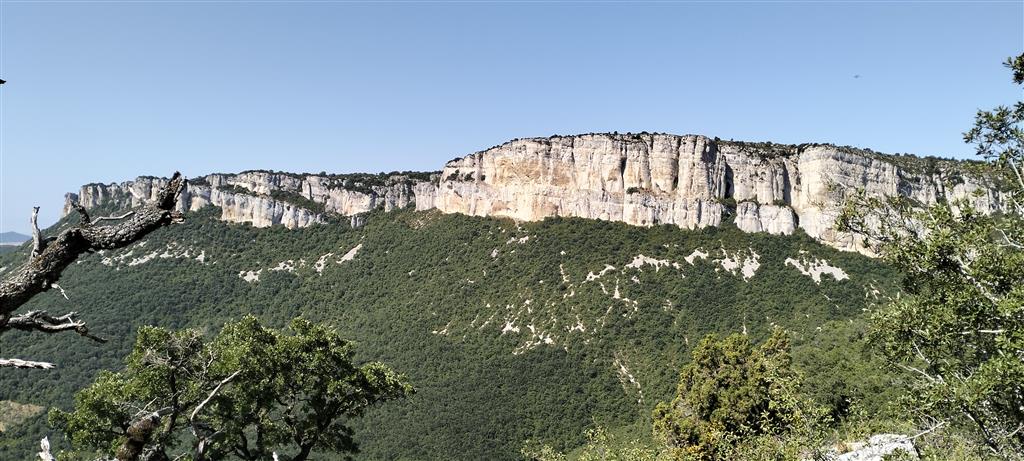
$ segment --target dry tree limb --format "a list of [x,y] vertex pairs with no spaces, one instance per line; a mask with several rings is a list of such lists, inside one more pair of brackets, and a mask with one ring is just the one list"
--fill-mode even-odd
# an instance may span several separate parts
[[53,288],[57,288],[60,292],[60,293],[65,300],[70,300],[65,290],[58,284],[54,283],[50,285]]
[[227,384],[240,374],[241,370],[237,370],[229,376],[218,383],[205,399],[199,404],[196,407],[191,414],[189,420],[190,422],[194,422],[197,416],[208,403],[213,399],[223,386]]
[[129,211],[119,216],[107,216],[95,218],[92,222],[94,224],[104,220],[117,221],[121,220],[133,215],[135,211]]
[[28,368],[33,369],[51,369],[55,367],[55,365],[51,363],[45,362],[28,361],[19,359],[0,359],[0,367]]
[[128,211],[119,216],[103,216],[92,219],[89,214],[86,208],[79,203],[76,202],[71,204],[72,208],[80,215],[80,226],[87,226],[94,225],[102,221],[108,220],[111,221],[118,221],[131,216],[136,212],[132,211]]
[[55,457],[51,454],[51,450],[49,441],[47,436],[40,440],[40,451],[38,454],[39,458],[43,461],[56,461]]
[[[95,226],[84,207],[76,203],[74,207],[82,217],[81,223],[62,232],[55,238],[43,240],[37,224],[38,207],[34,207],[32,216],[33,232],[33,252],[29,260],[19,269],[0,282],[0,333],[12,328],[51,332],[60,325],[71,325],[57,331],[73,330],[91,338],[81,321],[73,319],[71,315],[59,317],[41,317],[25,318],[30,314],[14,317],[14,311],[37,295],[51,288],[60,277],[63,270],[77,259],[79,255],[97,250],[121,248],[135,242],[157,228],[183,220],[183,215],[175,210],[178,197],[185,186],[185,179],[176,171],[173,176],[159,193],[156,201],[121,217],[131,217],[123,222],[106,226]],[[11,366],[37,368],[52,368],[52,364],[11,359],[0,361],[0,367]],[[43,364],[48,366],[31,366],[31,364]],[[15,325],[10,324],[16,318]]]
[[83,321],[77,319],[77,313],[73,312],[57,317],[53,317],[45,311],[30,311],[24,314],[13,316],[8,320],[6,328],[27,331],[36,331],[46,333],[56,333],[66,331],[74,331],[83,336],[102,343],[108,341],[98,336],[91,334]]
[[211,443],[216,439],[223,435],[223,431],[218,431],[214,432],[196,419],[199,414],[203,409],[217,394],[222,388],[240,374],[241,370],[237,370],[232,374],[218,383],[216,386],[202,402],[198,404],[191,414],[189,420],[191,433],[199,440],[195,446],[193,459],[196,461],[204,461],[206,458],[206,451]]
[[40,231],[37,223],[39,207],[33,207],[30,222],[32,227],[33,247],[30,257],[34,258],[43,252],[43,244]]
[[78,202],[71,203],[72,208],[79,214],[80,218],[79,226],[88,226],[92,224],[92,221],[88,212],[86,208]]
[[182,219],[182,215],[174,210],[177,197],[183,186],[185,180],[176,172],[172,179],[161,192],[155,204],[145,206],[139,210],[128,220],[116,225],[96,227],[88,225],[73,227],[64,231],[37,256],[28,262],[14,274],[0,282],[0,326],[5,325],[12,312],[34,296],[47,290],[59,277],[62,271],[83,253],[94,250],[119,248],[136,241],[157,228]]

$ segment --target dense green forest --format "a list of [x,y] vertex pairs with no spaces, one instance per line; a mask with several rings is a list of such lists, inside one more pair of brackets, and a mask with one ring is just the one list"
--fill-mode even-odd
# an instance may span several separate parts
[[[644,228],[603,221],[555,218],[533,223],[406,210],[369,213],[366,226],[356,229],[338,221],[296,230],[221,223],[219,210],[209,206],[127,248],[85,256],[66,270],[60,282],[69,300],[54,289],[32,300],[24,309],[79,310],[94,332],[111,340],[103,345],[72,335],[30,335],[12,332],[0,337],[0,349],[7,356],[53,361],[57,370],[3,370],[0,374],[0,400],[68,409],[74,393],[92,381],[100,369],[120,369],[140,326],[195,327],[213,334],[227,321],[251,314],[278,328],[297,316],[328,323],[357,344],[358,360],[382,361],[407,376],[418,392],[409,399],[372,410],[353,424],[362,459],[518,459],[527,440],[567,451],[584,444],[586,429],[601,426],[619,432],[649,434],[651,409],[673,395],[681,367],[689,360],[691,350],[708,333],[745,333],[758,343],[777,325],[793,334],[795,366],[806,376],[801,390],[842,419],[854,414],[880,414],[894,395],[893,378],[864,352],[860,332],[865,310],[895,294],[896,273],[879,261],[822,246],[803,234],[784,236],[744,233],[731,226],[690,231],[671,226]],[[39,438],[47,434],[59,449],[67,445],[40,413],[0,434],[0,459],[28,459]],[[0,268],[9,271],[27,258],[24,249],[0,256]],[[815,266],[841,269],[813,278],[804,272]]]

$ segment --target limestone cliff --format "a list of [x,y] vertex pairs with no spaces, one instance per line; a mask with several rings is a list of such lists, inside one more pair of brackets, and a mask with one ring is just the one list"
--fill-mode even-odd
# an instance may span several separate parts
[[569,216],[617,221],[643,226],[670,224],[686,228],[716,226],[731,218],[742,231],[790,234],[798,228],[827,244],[844,249],[859,249],[854,237],[834,231],[834,220],[845,197],[859,188],[871,195],[904,195],[929,205],[940,199],[970,198],[979,209],[992,212],[1001,208],[1004,199],[983,177],[966,173],[963,162],[882,155],[869,151],[825,145],[783,145],[728,142],[696,135],[638,134],[590,134],[517,140],[449,162],[443,170],[434,205],[441,211],[481,216],[505,216],[522,220],[536,220],[551,216]]
[[[352,216],[379,208],[386,210],[414,206],[417,211],[437,209],[442,212],[536,220],[557,215],[616,221],[642,226],[668,224],[688,228],[715,226],[731,220],[743,231],[791,235],[798,227],[813,237],[836,248],[862,250],[855,237],[835,232],[834,221],[845,198],[860,188],[870,195],[904,195],[926,205],[965,197],[986,213],[1001,210],[1006,199],[968,162],[877,154],[873,151],[819,144],[787,145],[725,141],[695,135],[641,134],[592,134],[516,140],[448,162],[439,176],[426,173],[382,175],[318,175],[252,171],[235,174],[211,174],[191,181],[178,206],[183,210],[195,210],[209,204],[221,206],[223,220],[263,226],[282,224],[292,229],[323,221],[324,212]],[[78,194],[68,194],[68,201],[79,200],[88,208],[104,205],[116,207],[136,206],[152,198],[165,179],[144,177],[118,184],[83,186]]]
[[[248,171],[237,174],[212,174],[190,180],[186,190],[179,199],[178,208],[183,211],[193,211],[211,204],[222,208],[221,219],[231,222],[248,222],[259,228],[279,224],[290,228],[297,228],[323,221],[325,211],[351,217],[380,207],[388,211],[415,204],[414,188],[423,181],[429,184],[429,179],[415,179],[405,175],[303,175],[262,171]],[[134,207],[153,199],[155,194],[167,180],[163,178],[140,177],[133,181],[110,184],[91,184],[83,186],[77,194],[67,194],[63,214],[71,212],[71,203],[76,200],[89,209],[102,206],[113,209]]]

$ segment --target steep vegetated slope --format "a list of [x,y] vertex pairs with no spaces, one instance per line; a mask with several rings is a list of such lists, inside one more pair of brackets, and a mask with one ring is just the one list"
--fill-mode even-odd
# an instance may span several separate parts
[[[856,318],[867,302],[891,292],[892,273],[874,260],[826,247],[800,233],[788,236],[744,233],[731,226],[690,231],[671,226],[644,227],[575,218],[526,223],[407,209],[369,212],[362,228],[332,221],[292,230],[280,226],[260,228],[217,220],[223,211],[210,206],[191,213],[186,223],[159,230],[130,248],[86,256],[68,270],[60,282],[70,301],[54,289],[25,307],[81,310],[96,332],[112,339],[99,345],[77,337],[9,334],[2,338],[2,350],[57,361],[59,369],[0,374],[0,399],[45,406],[69,404],[72,393],[90,381],[99,369],[118,369],[139,325],[198,326],[215,332],[223,321],[253,312],[277,326],[298,315],[332,324],[358,343],[363,358],[383,361],[408,374],[419,391],[410,401],[379,409],[357,424],[364,459],[515,459],[525,439],[539,440],[567,449],[580,443],[583,430],[596,422],[611,427],[647,423],[652,405],[672,394],[680,364],[705,333],[746,331],[758,339],[774,324],[796,331],[801,341],[825,341],[839,350],[806,359],[810,391],[827,400],[838,396],[828,379],[848,383],[847,396],[877,406],[885,399],[886,377],[855,376],[862,363],[850,342],[818,333],[819,327],[836,330],[826,322]],[[47,429],[41,415],[9,431],[0,458],[21,457]],[[2,256],[0,267],[10,268],[25,256],[17,253]]]
[[[69,299],[52,289],[25,309],[78,310],[110,344],[94,344],[77,337],[7,334],[0,339],[3,352],[57,361],[57,371],[19,371],[0,374],[0,400],[43,406],[68,406],[74,393],[103,369],[118,369],[139,325],[217,329],[225,321],[250,312],[279,327],[296,315],[330,323],[357,342],[363,359],[380,360],[409,375],[419,392],[409,401],[381,408],[354,424],[366,459],[516,459],[526,439],[567,450],[581,443],[585,428],[595,425],[649,433],[651,407],[672,395],[680,367],[699,340],[708,333],[745,332],[757,341],[776,325],[795,333],[797,365],[807,376],[803,390],[841,419],[852,413],[880,416],[891,396],[893,380],[858,342],[864,309],[895,294],[896,274],[876,260],[834,248],[859,249],[856,241],[830,226],[844,199],[859,188],[873,196],[901,194],[924,204],[967,197],[984,211],[999,211],[1003,201],[980,164],[882,155],[870,151],[826,145],[781,146],[768,143],[740,143],[697,136],[598,134],[517,140],[448,163],[440,173],[298,174],[258,171],[194,178],[178,204],[189,220],[154,233],[127,249],[88,255],[69,268],[60,282]],[[164,179],[143,177],[122,184],[91,184],[68,196],[99,214],[117,214],[150,198]],[[4,433],[0,458],[22,458],[47,430],[43,416],[35,415]],[[25,247],[0,257],[0,276],[25,260]],[[76,219],[69,206],[60,226]]]

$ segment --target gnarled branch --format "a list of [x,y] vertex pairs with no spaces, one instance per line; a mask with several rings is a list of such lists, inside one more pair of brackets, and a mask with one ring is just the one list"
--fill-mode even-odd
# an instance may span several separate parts
[[107,340],[98,336],[91,334],[84,322],[77,318],[77,313],[73,312],[57,317],[51,316],[45,311],[40,311],[30,311],[24,314],[13,316],[8,320],[7,328],[25,331],[37,331],[47,333],[56,333],[66,331],[74,331],[83,336],[99,342],[106,342]]
[[33,209],[30,221],[32,228],[33,248],[31,252],[31,258],[34,258],[43,252],[43,243],[38,225],[38,216],[39,206],[33,208]]
[[74,210],[80,215],[80,220],[79,225],[84,227],[85,226],[90,226],[93,222],[89,214],[85,207],[76,201],[71,204],[71,205]]
[[184,179],[177,171],[158,196],[156,203],[147,205],[138,210],[127,220],[116,225],[104,226],[81,225],[65,230],[20,269],[0,283],[0,329],[5,326],[13,311],[25,303],[34,296],[47,290],[60,276],[63,270],[83,253],[96,250],[120,248],[138,240],[157,228],[183,219],[182,215],[174,210],[177,198],[184,186]]
[[[73,330],[84,336],[100,341],[104,340],[89,333],[83,322],[76,319],[75,312],[55,318],[40,310],[17,316],[13,312],[37,295],[53,287],[63,271],[82,254],[98,250],[121,248],[135,242],[157,228],[183,220],[183,215],[175,210],[178,197],[185,186],[185,178],[176,172],[159,193],[155,201],[123,216],[131,219],[107,226],[96,226],[83,206],[75,203],[74,208],[81,216],[81,222],[76,226],[65,230],[54,238],[43,239],[37,223],[38,207],[34,207],[31,220],[33,229],[33,247],[31,257],[22,267],[0,282],[0,333],[12,328],[30,331],[40,331],[50,333]],[[47,369],[55,367],[52,363],[27,361],[18,359],[0,359],[0,367],[37,368]]]
[[107,216],[95,218],[91,223],[97,223],[105,220],[116,221],[124,219],[134,214],[134,211],[129,211],[119,216]]
[[33,369],[51,369],[55,367],[55,365],[51,363],[45,362],[28,361],[19,359],[0,359],[0,367],[28,368]]
[[56,461],[55,457],[51,453],[50,444],[47,436],[40,440],[40,451],[38,454],[39,458],[43,461]]

